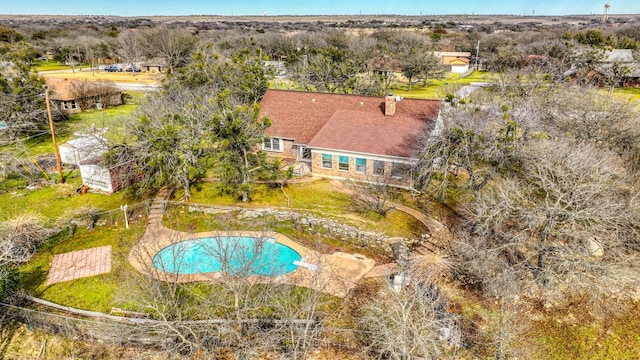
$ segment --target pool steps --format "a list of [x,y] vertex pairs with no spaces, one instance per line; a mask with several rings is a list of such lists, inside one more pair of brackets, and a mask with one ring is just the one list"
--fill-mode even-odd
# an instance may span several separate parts
[[311,271],[317,271],[318,267],[317,265],[309,263],[302,261],[297,260],[293,261],[293,264],[297,266],[304,267],[310,270]]

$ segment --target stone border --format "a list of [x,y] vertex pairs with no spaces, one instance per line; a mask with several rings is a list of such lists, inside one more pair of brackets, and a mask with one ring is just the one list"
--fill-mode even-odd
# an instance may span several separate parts
[[253,231],[219,231],[192,233],[184,232],[168,229],[161,224],[161,217],[157,217],[150,220],[146,231],[141,240],[134,246],[129,255],[128,260],[137,271],[163,281],[183,283],[206,281],[221,282],[225,280],[221,273],[211,273],[180,275],[160,271],[153,266],[152,261],[156,253],[166,247],[181,241],[190,240],[207,237],[232,236],[267,237],[273,238],[278,242],[293,249],[301,255],[303,261],[317,266],[316,270],[301,266],[292,272],[279,276],[272,277],[258,276],[251,276],[246,279],[253,283],[267,283],[288,284],[306,287],[340,297],[346,296],[350,289],[374,267],[375,262],[362,255],[337,252],[329,255],[322,254],[297,243],[281,233]]

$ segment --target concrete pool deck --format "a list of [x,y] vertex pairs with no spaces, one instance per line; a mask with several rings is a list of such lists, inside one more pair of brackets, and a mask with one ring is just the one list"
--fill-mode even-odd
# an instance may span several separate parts
[[339,297],[344,297],[375,265],[375,261],[362,255],[338,252],[331,254],[322,254],[295,242],[283,234],[275,232],[249,231],[220,231],[191,233],[172,230],[162,225],[162,193],[153,203],[146,231],[139,242],[135,245],[129,254],[128,259],[136,270],[160,280],[180,283],[214,281],[221,282],[225,280],[221,273],[208,273],[184,275],[169,273],[158,270],[153,264],[153,258],[158,252],[166,247],[181,241],[210,237],[232,236],[263,237],[271,237],[277,242],[289,247],[300,254],[303,265],[292,272],[284,275],[271,277],[259,276],[251,276],[246,279],[250,282],[264,283],[288,284],[305,287],[324,292]]

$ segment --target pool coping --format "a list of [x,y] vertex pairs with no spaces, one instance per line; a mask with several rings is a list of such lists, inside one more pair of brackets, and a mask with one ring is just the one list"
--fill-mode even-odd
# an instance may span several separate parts
[[157,252],[171,245],[179,242],[201,238],[227,236],[270,237],[280,244],[287,246],[300,254],[302,261],[308,264],[317,265],[315,270],[310,267],[298,266],[296,270],[280,276],[250,276],[245,279],[250,283],[264,283],[287,284],[301,286],[324,292],[339,297],[344,297],[375,265],[375,261],[362,255],[337,252],[330,254],[323,254],[300,244],[292,240],[284,234],[271,231],[214,231],[193,233],[174,230],[165,227],[162,223],[162,216],[150,217],[146,231],[142,237],[129,253],[128,260],[137,271],[162,281],[181,283],[200,282],[216,282],[220,283],[228,281],[232,278],[220,272],[195,274],[176,274],[160,271],[153,264],[153,258]]

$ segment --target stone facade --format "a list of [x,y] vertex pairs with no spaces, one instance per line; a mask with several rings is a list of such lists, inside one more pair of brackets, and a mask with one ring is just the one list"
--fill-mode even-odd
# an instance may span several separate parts
[[[351,179],[359,181],[376,182],[385,182],[400,187],[411,187],[412,183],[410,174],[406,174],[402,177],[396,177],[392,176],[392,168],[394,163],[406,165],[411,165],[399,159],[387,159],[380,157],[375,157],[352,154],[348,155],[344,154],[337,154],[329,152],[313,152],[312,154],[312,173],[317,176],[342,179]],[[322,166],[322,162],[323,154],[331,155],[332,159],[332,164],[331,168],[326,168]],[[340,170],[339,159],[342,155],[348,157],[348,170]],[[382,162],[384,166],[383,174],[374,174],[374,163],[377,161]],[[356,159],[360,159],[365,161],[365,172],[358,171],[357,166]]]
[[[394,158],[388,158],[377,156],[371,156],[355,154],[340,153],[332,151],[323,152],[319,150],[313,150],[311,154],[311,162],[309,163],[311,174],[315,176],[339,179],[349,179],[358,181],[373,182],[384,182],[402,188],[411,188],[413,184],[410,173],[406,172],[403,176],[392,176],[394,163],[409,168],[411,164],[406,159]],[[292,161],[300,161],[300,158],[298,145],[294,145],[292,141],[283,140],[281,144],[284,151],[275,151],[263,150],[270,156]],[[332,164],[331,168],[322,167],[322,158],[323,154],[332,155]],[[382,174],[374,174],[374,162],[382,162],[384,167]],[[341,170],[339,163],[340,156],[348,158],[348,170]],[[364,162],[365,171],[358,171],[357,159]]]
[[272,151],[268,149],[264,149],[263,143],[259,145],[259,150],[265,151],[269,156],[277,157],[285,159],[293,159],[298,160],[298,146],[294,145],[293,141],[289,140],[282,139],[280,143],[282,147],[282,151]]

